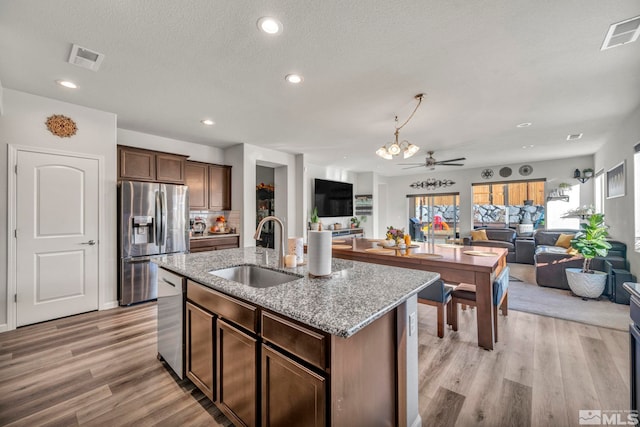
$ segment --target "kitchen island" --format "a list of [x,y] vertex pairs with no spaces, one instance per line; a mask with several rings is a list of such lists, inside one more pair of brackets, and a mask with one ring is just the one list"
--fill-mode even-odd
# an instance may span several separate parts
[[[306,265],[291,269],[277,269],[277,253],[270,249],[243,248],[212,252],[161,257],[155,261],[163,268],[187,278],[186,339],[186,373],[236,425],[299,425],[366,426],[387,425],[412,426],[421,424],[418,408],[417,348],[417,292],[438,278],[437,273],[336,259],[332,259],[332,275],[322,278],[309,277]],[[239,265],[259,265],[296,275],[287,283],[265,288],[252,287],[218,277],[209,272]],[[265,265],[263,252],[267,252],[268,258]]]

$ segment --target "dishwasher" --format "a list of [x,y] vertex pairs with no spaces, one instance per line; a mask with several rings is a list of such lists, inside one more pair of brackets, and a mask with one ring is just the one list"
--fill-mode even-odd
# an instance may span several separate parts
[[180,379],[184,378],[185,343],[184,324],[184,314],[186,295],[186,282],[185,278],[162,268],[158,268],[157,309],[157,339],[158,359],[163,360],[170,366]]

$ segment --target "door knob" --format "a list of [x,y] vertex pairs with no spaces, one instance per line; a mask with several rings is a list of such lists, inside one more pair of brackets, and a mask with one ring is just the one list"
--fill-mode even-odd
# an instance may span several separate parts
[[89,245],[92,246],[96,244],[96,241],[92,240],[87,241],[89,242],[82,242],[81,244],[85,245]]

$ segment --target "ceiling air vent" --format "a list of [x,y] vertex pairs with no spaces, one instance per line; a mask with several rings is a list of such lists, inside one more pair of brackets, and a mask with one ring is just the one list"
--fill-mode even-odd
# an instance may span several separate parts
[[105,56],[105,55],[80,46],[74,44],[71,51],[68,62],[75,65],[94,71],[97,71],[101,64]]
[[640,16],[639,16],[617,23],[611,25],[600,50],[605,50],[625,44],[636,41],[640,34]]
[[577,134],[570,134],[567,136],[567,140],[570,141],[581,139],[583,135],[584,134],[581,133]]

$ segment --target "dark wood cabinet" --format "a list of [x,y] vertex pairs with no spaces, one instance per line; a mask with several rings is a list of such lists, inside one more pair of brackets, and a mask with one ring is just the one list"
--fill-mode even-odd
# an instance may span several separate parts
[[217,165],[190,161],[186,161],[185,184],[189,186],[190,196],[190,209],[215,210],[231,210],[231,166]]
[[209,165],[209,208],[213,210],[231,210],[231,166],[215,165]]
[[186,318],[186,375],[212,401],[216,401],[215,390],[215,343],[216,321],[215,316],[187,301],[185,314]]
[[163,182],[181,184],[185,184],[185,167],[186,157],[182,156],[162,153],[156,153],[156,181]]
[[155,154],[149,151],[127,147],[118,146],[118,159],[119,163],[118,174],[118,179],[129,179],[143,181],[155,181],[156,175],[156,169]]
[[266,345],[262,345],[262,409],[261,413],[263,426],[277,427],[298,426],[321,427],[325,426],[326,414],[326,379],[306,367]]
[[258,350],[257,339],[221,319],[217,324],[217,347],[218,405],[221,409],[232,421],[235,425],[252,426],[258,425],[257,414],[257,354]]
[[203,238],[193,239],[190,240],[190,252],[192,253],[216,250],[235,248],[239,248],[239,236],[224,236],[220,237]]
[[187,161],[185,167],[185,183],[189,188],[189,203],[191,209],[208,209],[209,205],[208,202],[209,198],[208,189],[208,164],[196,162]]
[[118,180],[129,180],[172,183],[179,184],[184,184],[185,180],[185,168],[186,156],[159,152],[131,147],[122,146],[118,146]]

